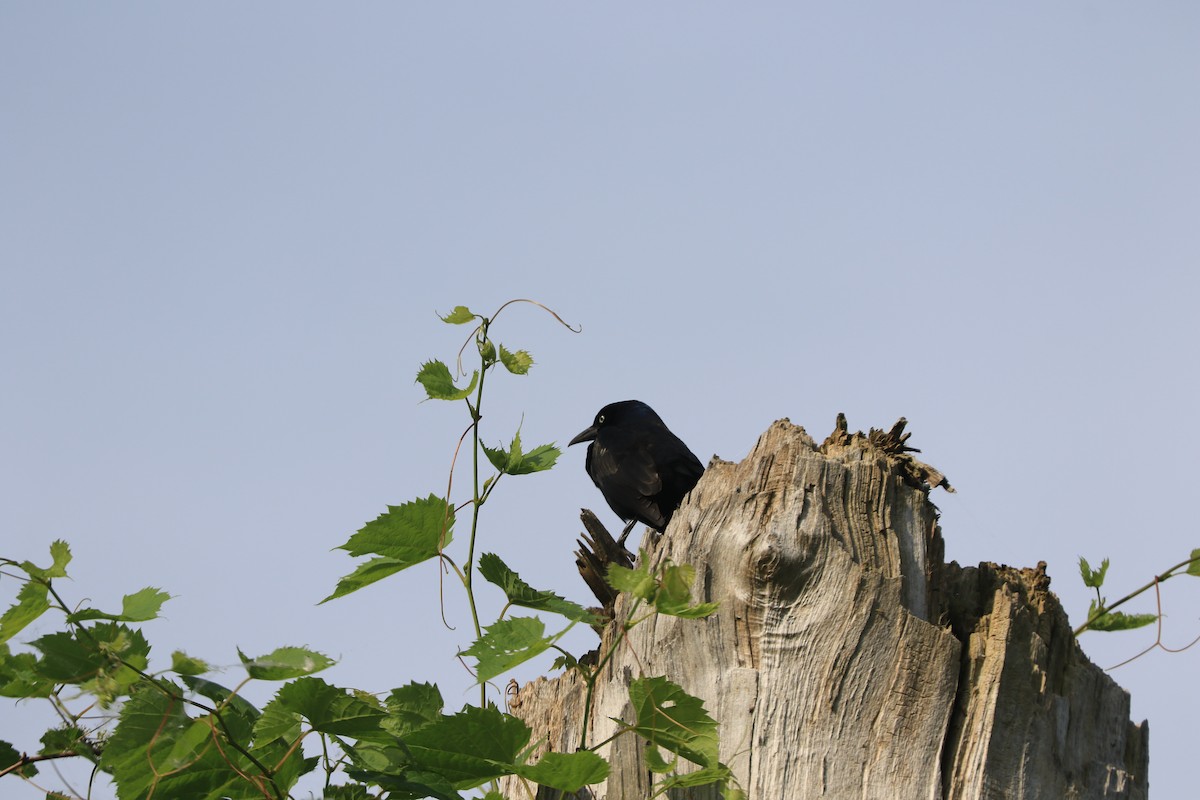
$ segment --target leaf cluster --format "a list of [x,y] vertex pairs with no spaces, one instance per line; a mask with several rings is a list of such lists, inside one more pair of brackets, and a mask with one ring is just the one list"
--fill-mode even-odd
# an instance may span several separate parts
[[1102,560],[1099,568],[1093,569],[1084,557],[1079,557],[1079,572],[1084,585],[1095,590],[1095,597],[1090,602],[1086,621],[1075,630],[1076,636],[1087,630],[1108,631],[1130,630],[1144,627],[1160,620],[1160,614],[1141,613],[1131,614],[1114,609],[1177,575],[1184,574],[1200,577],[1200,547],[1192,550],[1188,558],[1156,576],[1148,583],[1110,604],[1100,591],[1106,578],[1110,562],[1107,557]]
[[[525,448],[519,427],[507,445],[485,446],[479,434],[487,375],[498,366],[513,375],[527,375],[534,363],[530,352],[495,342],[490,331],[497,316],[514,300],[488,318],[460,305],[440,318],[449,325],[473,325],[454,371],[435,358],[420,365],[416,379],[429,399],[464,402],[470,421],[458,447],[470,436],[470,499],[455,504],[451,492],[458,449],[445,490],[389,507],[338,547],[354,558],[365,557],[321,602],[333,601],[427,561],[437,560],[457,574],[467,596],[476,638],[458,655],[472,660],[481,701],[449,713],[435,684],[411,682],[382,694],[336,686],[314,676],[336,662],[308,647],[284,646],[256,657],[235,649],[245,677],[232,687],[215,682],[211,663],[177,650],[164,670],[151,671],[151,646],[141,626],[156,619],[169,594],[151,586],[124,596],[119,612],[66,604],[55,583],[68,577],[70,547],[60,540],[50,546],[50,566],[0,558],[0,574],[19,583],[12,605],[0,616],[0,696],[49,701],[62,723],[46,732],[36,753],[21,752],[11,743],[0,740],[0,775],[36,781],[39,762],[60,758],[84,758],[113,779],[122,800],[156,797],[286,799],[302,776],[323,768],[325,797],[346,800],[426,798],[454,800],[487,785],[486,799],[499,798],[497,779],[509,776],[568,795],[607,778],[610,766],[585,739],[576,752],[535,754],[544,748],[524,722],[499,710],[487,697],[488,682],[550,649],[559,652],[558,665],[579,670],[588,688],[587,715],[599,675],[638,619],[637,609],[695,619],[714,613],[715,603],[692,603],[693,567],[666,563],[612,569],[611,585],[634,596],[630,618],[622,621],[616,641],[593,663],[584,663],[557,644],[576,623],[597,627],[603,621],[582,605],[527,583],[494,552],[474,557],[481,510],[502,477],[534,474],[553,468],[561,452],[553,443]],[[698,700],[664,677],[639,677],[630,686],[631,721],[618,720],[618,735],[635,735],[645,742],[647,763],[659,778],[654,793],[720,783],[727,798],[743,797],[718,757],[717,725]],[[502,592],[503,603],[493,624],[481,625],[473,577],[477,574]],[[8,642],[52,610],[61,616],[61,628],[32,640],[24,651],[14,652]],[[243,688],[255,680],[282,683],[261,709],[243,697]],[[457,562],[449,550],[469,514],[465,559]],[[473,341],[479,361],[469,375],[462,367],[462,354]],[[481,480],[482,465],[490,465],[496,473]],[[561,623],[548,630],[545,615]],[[534,613],[509,615],[514,608]],[[680,758],[692,765],[681,772]]]

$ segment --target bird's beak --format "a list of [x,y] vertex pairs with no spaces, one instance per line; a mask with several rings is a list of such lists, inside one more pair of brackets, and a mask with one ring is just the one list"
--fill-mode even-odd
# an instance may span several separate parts
[[596,426],[591,426],[580,433],[569,442],[568,446],[574,445],[583,442],[595,440],[598,432]]

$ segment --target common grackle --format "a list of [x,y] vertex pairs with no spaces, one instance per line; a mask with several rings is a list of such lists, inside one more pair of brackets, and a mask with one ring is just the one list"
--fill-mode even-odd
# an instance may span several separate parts
[[568,445],[589,441],[585,469],[614,512],[627,523],[619,540],[621,547],[636,523],[640,522],[662,532],[685,495],[695,486],[704,470],[700,461],[648,405],[635,399],[608,404],[598,412],[592,425],[572,439]]

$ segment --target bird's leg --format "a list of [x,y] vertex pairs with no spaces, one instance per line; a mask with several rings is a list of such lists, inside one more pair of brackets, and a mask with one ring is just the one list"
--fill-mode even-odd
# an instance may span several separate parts
[[618,547],[624,549],[626,540],[634,526],[638,523],[636,518],[627,523],[622,532],[622,533],[617,542]]

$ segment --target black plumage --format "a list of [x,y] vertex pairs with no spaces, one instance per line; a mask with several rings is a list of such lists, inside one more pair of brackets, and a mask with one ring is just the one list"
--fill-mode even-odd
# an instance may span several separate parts
[[598,412],[592,425],[571,440],[570,445],[589,441],[585,469],[614,512],[627,523],[619,542],[622,547],[634,524],[640,522],[662,532],[685,495],[695,486],[704,470],[700,461],[648,405],[635,399],[608,404]]

